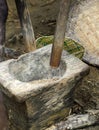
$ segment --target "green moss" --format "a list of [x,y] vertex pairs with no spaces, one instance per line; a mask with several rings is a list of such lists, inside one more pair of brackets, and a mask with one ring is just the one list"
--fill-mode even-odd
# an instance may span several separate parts
[[[82,59],[84,52],[84,48],[78,43],[71,39],[67,38],[65,38],[64,43],[64,50],[68,51],[69,53],[74,55],[79,58]],[[53,36],[45,36],[38,38],[36,41],[37,48],[41,48],[42,47],[53,43]]]

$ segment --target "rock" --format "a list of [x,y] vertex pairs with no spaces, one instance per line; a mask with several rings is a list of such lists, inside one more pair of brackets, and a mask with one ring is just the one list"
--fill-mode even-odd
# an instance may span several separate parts
[[9,118],[9,125],[10,129],[23,130],[43,130],[49,126],[55,123],[56,121],[64,119],[69,113],[71,105],[73,104],[73,92],[77,84],[84,76],[88,74],[89,70],[89,69],[88,65],[87,65],[77,58],[65,51],[63,51],[60,67],[56,69],[49,66],[50,55],[51,51],[51,45],[47,46],[37,50],[34,52],[28,53],[23,55],[16,60],[10,60],[0,63],[0,88],[2,91],[4,96],[4,100]]
[[88,112],[84,114],[80,114],[76,115],[76,114],[68,116],[66,121],[62,121],[54,125],[47,129],[45,130],[75,130],[73,129],[77,130],[78,129],[87,127],[86,130],[87,130],[88,126],[91,126],[95,124],[99,124],[99,110],[92,110],[90,111],[86,111]]

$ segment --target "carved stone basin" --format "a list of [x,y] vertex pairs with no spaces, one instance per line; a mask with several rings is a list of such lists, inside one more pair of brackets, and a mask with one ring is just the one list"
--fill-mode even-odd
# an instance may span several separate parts
[[10,60],[0,63],[0,89],[2,90],[4,97],[4,102],[6,106],[10,124],[9,127],[12,130],[42,130],[46,129],[50,125],[54,124],[57,119],[64,119],[68,114],[70,110],[70,106],[72,105],[73,101],[73,92],[77,84],[84,76],[88,74],[89,70],[89,69],[88,65],[87,65],[77,58],[65,51],[63,51],[60,67],[56,69],[49,66],[50,57],[51,51],[51,45],[46,46],[42,48],[35,51],[36,52],[31,52],[23,55],[17,59],[15,61],[14,59]]
[[18,80],[25,82],[36,80],[47,79],[59,78],[62,77],[66,70],[66,63],[63,61],[61,61],[59,68],[55,69],[57,68],[51,68],[50,65],[50,56],[48,51],[45,55],[44,53],[43,55],[43,52],[41,52],[42,54],[39,53],[31,54],[31,53],[19,58],[20,59],[12,61],[9,65],[9,72],[12,76]]

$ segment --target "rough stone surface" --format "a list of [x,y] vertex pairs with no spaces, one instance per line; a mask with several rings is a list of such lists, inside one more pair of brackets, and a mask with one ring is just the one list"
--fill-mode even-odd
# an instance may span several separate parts
[[9,66],[9,71],[11,75],[17,79],[24,82],[25,80],[25,82],[44,79],[49,79],[58,78],[64,75],[64,73],[66,70],[66,65],[64,61],[61,61],[60,66],[57,68],[52,68],[49,63],[50,61],[50,57],[49,53],[47,54],[48,53],[42,54],[40,56],[40,53],[36,53],[34,56],[31,54],[27,56],[27,55],[24,57],[22,57],[19,59],[10,63]]
[[[92,126],[84,128],[78,129],[79,130],[99,130],[99,125],[95,125],[97,126]],[[63,129],[63,127],[60,129],[56,128],[54,125],[52,126],[51,127],[46,129],[47,130],[65,130],[67,129]],[[76,128],[76,130],[77,130],[77,129]]]
[[[28,53],[24,55],[22,55],[19,59],[15,60],[10,60],[0,63],[0,89],[3,91],[4,95],[4,99],[8,114],[9,118],[10,129],[21,130],[42,130],[51,125],[55,123],[56,121],[64,119],[68,114],[71,106],[73,102],[73,92],[75,88],[77,83],[86,75],[87,75],[89,71],[89,66],[84,63],[77,58],[72,55],[68,54],[67,52],[63,52],[61,60],[62,61],[61,63],[64,68],[60,68],[65,72],[63,72],[59,69],[59,71],[55,70],[54,71],[54,72],[51,77],[49,76],[47,80],[45,75],[45,77],[37,77],[37,79],[30,79],[33,81],[28,80],[28,82],[24,82],[18,79],[14,74],[18,75],[14,72],[10,72],[15,70],[13,70],[14,69],[13,65],[15,65],[15,69],[20,66],[20,62],[26,65],[25,67],[28,68],[30,63],[31,66],[29,71],[29,68],[27,72],[30,71],[33,65],[36,67],[32,68],[32,72],[33,74],[33,69],[38,69],[35,65],[36,65],[34,61],[36,60],[37,62],[37,57],[42,59],[43,56],[45,56],[45,61],[47,60],[46,56],[50,55],[51,49],[51,45],[44,47],[34,52]],[[47,68],[48,63],[47,62],[41,65],[45,65],[44,68]],[[47,71],[51,71],[49,69],[44,69]],[[39,76],[41,71],[38,71]],[[42,73],[46,75],[45,71],[42,71],[45,73]],[[40,65],[41,63],[41,59],[39,63]],[[55,73],[57,72],[62,72],[62,73]],[[53,74],[56,74],[55,77]],[[27,78],[26,75],[25,78]],[[27,62],[24,61],[26,60]]]
[[82,44],[85,49],[86,50],[84,55],[83,60],[95,66],[99,66],[99,23],[99,0],[81,0],[72,0],[71,5],[67,27],[66,35]]
[[64,121],[60,121],[62,122],[57,123],[51,127],[45,130],[65,130],[70,129],[68,130],[72,130],[76,129],[74,130],[87,127],[87,129],[89,125],[90,126],[97,124],[98,126],[99,122],[99,110],[88,110],[90,111],[86,111],[88,112],[84,114],[75,114],[68,116],[66,120]]

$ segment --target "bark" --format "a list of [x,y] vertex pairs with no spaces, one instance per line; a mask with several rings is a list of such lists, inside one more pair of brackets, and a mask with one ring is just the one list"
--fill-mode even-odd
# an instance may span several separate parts
[[36,45],[35,40],[34,33],[30,17],[30,15],[27,5],[26,0],[15,0],[16,5],[18,14],[19,16],[20,21],[22,29],[25,42],[26,50],[28,52],[32,51],[36,49]]

